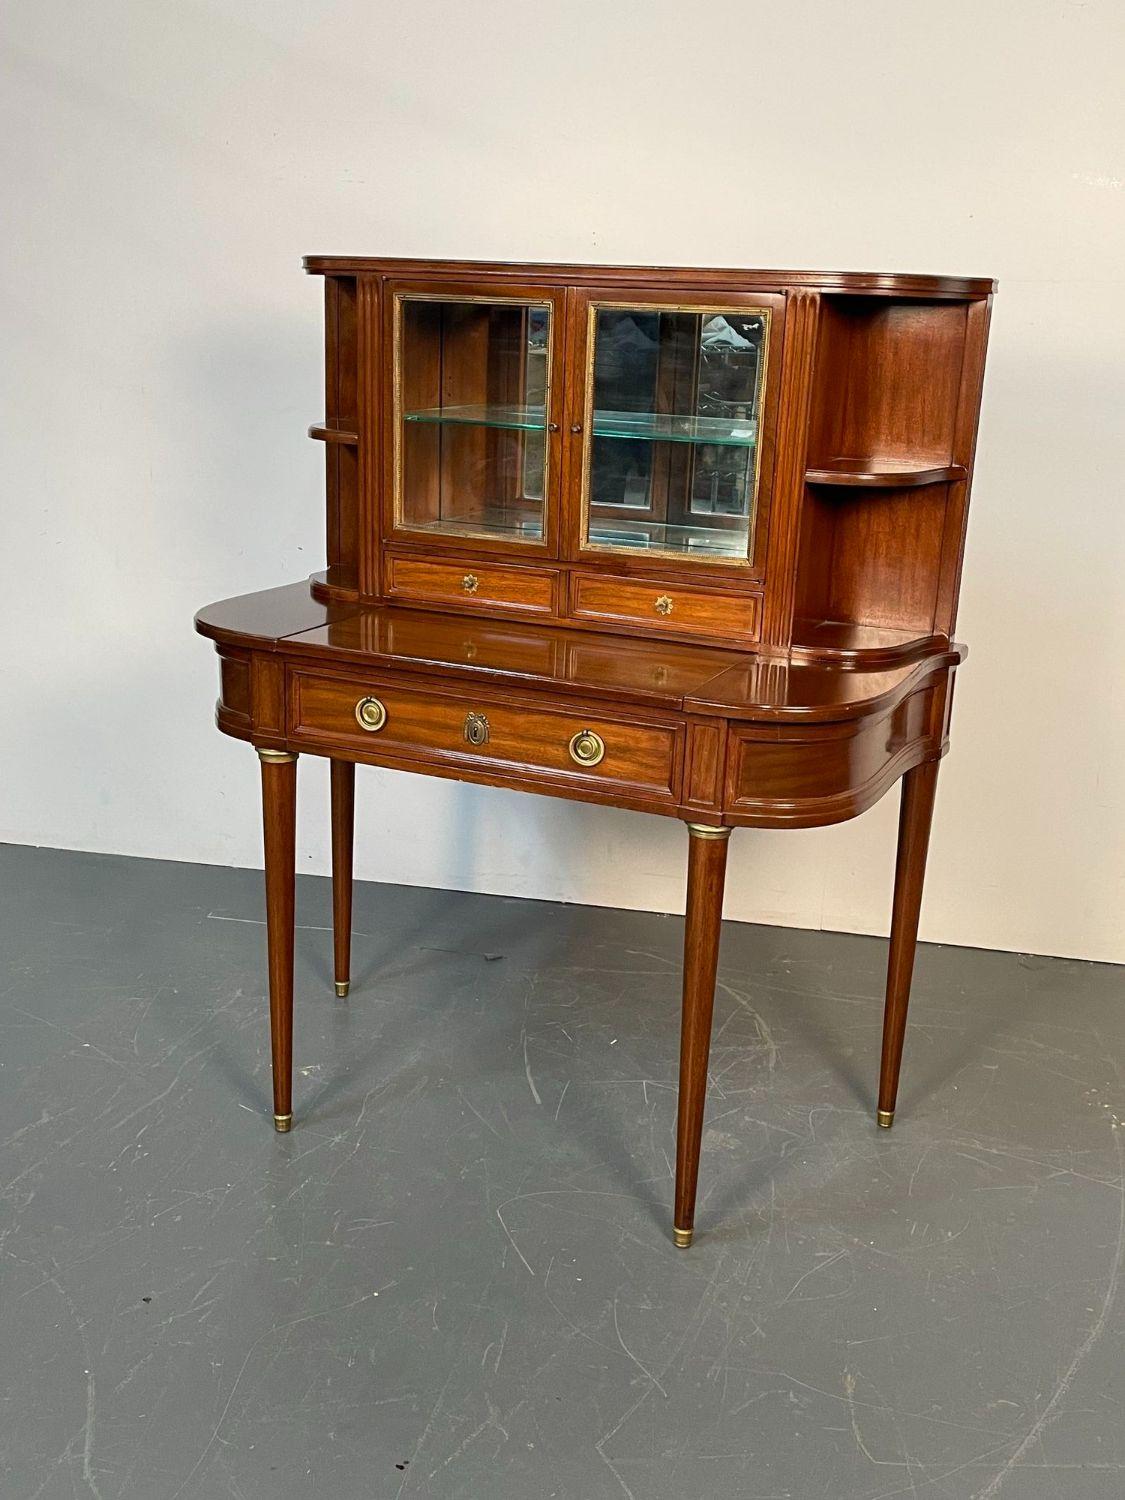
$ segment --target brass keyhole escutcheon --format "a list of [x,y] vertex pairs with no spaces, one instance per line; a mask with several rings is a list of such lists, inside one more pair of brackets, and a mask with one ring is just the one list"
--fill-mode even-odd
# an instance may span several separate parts
[[384,704],[377,698],[370,695],[359,700],[355,709],[355,716],[361,728],[369,732],[376,732],[384,726],[387,720],[387,714]]
[[483,714],[475,712],[470,712],[465,719],[463,734],[466,741],[475,746],[481,746],[488,742],[490,733],[487,717]]
[[573,761],[581,766],[588,767],[596,765],[602,760],[605,754],[605,743],[597,733],[588,729],[584,729],[573,736],[569,743],[569,752]]
[[654,607],[658,613],[666,617],[672,612],[674,606],[674,602],[671,596],[664,594],[655,599]]
[[464,575],[461,581],[461,586],[464,592],[468,594],[472,594],[476,592],[479,587],[479,580],[477,576],[471,573]]

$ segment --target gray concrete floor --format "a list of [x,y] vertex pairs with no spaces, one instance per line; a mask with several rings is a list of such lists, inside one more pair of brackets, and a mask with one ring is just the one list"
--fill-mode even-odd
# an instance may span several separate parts
[[920,951],[898,1123],[882,1133],[873,1118],[885,945],[870,939],[728,924],[724,937],[696,1245],[685,1253],[670,1244],[680,920],[386,886],[357,888],[354,992],[342,1003],[331,992],[328,882],[302,879],[298,901],[295,1131],[284,1138],[270,1128],[261,882],[257,873],[9,847],[0,851],[0,1277],[0,1492],[6,1500],[176,1500],[392,1497],[870,1500],[893,1496],[1084,1500],[1125,1494],[1125,1299],[1118,1295],[1125,1227],[1122,969],[933,946]]

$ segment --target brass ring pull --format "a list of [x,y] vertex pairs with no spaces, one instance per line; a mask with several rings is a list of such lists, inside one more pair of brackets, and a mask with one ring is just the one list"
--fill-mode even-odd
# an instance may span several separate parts
[[601,737],[592,730],[584,729],[573,736],[569,743],[569,753],[573,761],[581,766],[591,767],[600,763],[605,754],[605,744]]
[[656,599],[654,603],[655,610],[663,616],[667,617],[672,612],[674,605],[674,601],[670,595],[664,594]]
[[476,592],[479,586],[479,580],[476,575],[469,573],[464,575],[461,581],[461,586],[464,592],[468,594],[472,594]]
[[387,713],[384,705],[377,697],[367,696],[359,700],[355,709],[355,717],[360,727],[369,732],[376,732],[384,726],[387,720]]

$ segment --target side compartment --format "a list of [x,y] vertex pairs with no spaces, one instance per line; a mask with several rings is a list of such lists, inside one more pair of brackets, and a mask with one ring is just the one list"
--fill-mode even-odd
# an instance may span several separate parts
[[798,547],[792,644],[799,653],[833,656],[836,643],[846,643],[848,655],[862,654],[865,640],[876,650],[905,650],[935,637],[948,639],[952,632],[979,401],[988,301],[931,300],[825,295],[821,301],[809,414],[806,465]]
[[908,696],[877,714],[817,724],[740,724],[731,726],[726,756],[724,822],[762,827],[819,827],[846,820],[871,807],[909,768],[942,754],[946,745],[947,721],[946,705],[953,674],[950,668],[921,682]]

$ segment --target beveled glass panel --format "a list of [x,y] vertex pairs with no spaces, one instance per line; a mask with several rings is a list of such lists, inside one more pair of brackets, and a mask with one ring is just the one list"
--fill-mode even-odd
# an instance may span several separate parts
[[396,357],[396,407],[398,424],[397,524],[415,530],[531,542],[543,540],[548,457],[547,432],[552,311],[547,303],[402,297]]
[[768,309],[733,310],[601,305],[591,310],[590,402],[587,413],[584,546],[597,549],[624,549],[714,560],[745,560],[750,555],[758,484],[758,441],[769,317]]

